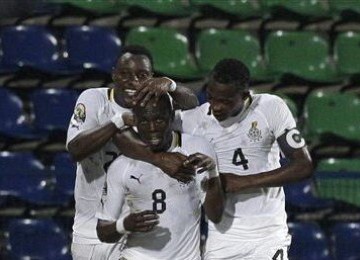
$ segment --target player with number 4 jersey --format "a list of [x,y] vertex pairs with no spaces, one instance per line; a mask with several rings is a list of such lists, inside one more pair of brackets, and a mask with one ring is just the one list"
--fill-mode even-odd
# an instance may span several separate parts
[[[215,223],[209,222],[209,229],[206,247],[205,260],[214,259],[283,260],[287,259],[287,249],[291,241],[287,226],[287,216],[285,210],[285,197],[282,185],[309,177],[312,173],[311,161],[304,141],[296,127],[296,123],[289,109],[281,98],[268,94],[250,94],[248,89],[249,81],[249,72],[245,65],[235,59],[226,59],[219,62],[211,73],[207,87],[208,102],[197,108],[177,114],[181,118],[182,130],[188,134],[203,136],[213,144],[217,156],[221,178],[227,194],[225,211],[221,223]],[[280,151],[284,154],[290,162],[284,167],[280,166]]]

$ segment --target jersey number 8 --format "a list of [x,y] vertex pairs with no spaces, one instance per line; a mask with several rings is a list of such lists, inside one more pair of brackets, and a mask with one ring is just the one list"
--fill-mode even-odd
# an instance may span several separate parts
[[152,192],[153,205],[153,211],[160,214],[161,213],[163,213],[166,209],[166,202],[165,204],[166,195],[165,191],[164,191],[161,189],[157,189]]

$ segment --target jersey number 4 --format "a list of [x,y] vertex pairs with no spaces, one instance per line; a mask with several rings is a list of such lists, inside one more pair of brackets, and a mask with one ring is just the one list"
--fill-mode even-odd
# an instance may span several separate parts
[[243,153],[241,148],[235,149],[232,161],[233,164],[237,166],[242,165],[244,170],[248,170],[249,169],[248,165],[248,161],[245,157]]
[[161,189],[157,189],[152,192],[153,205],[153,211],[155,211],[157,213],[163,213],[166,209],[166,202],[165,204],[166,195],[165,191],[164,191]]

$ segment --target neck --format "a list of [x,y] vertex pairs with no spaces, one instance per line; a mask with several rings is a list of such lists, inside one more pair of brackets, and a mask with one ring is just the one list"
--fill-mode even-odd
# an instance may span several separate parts
[[243,106],[239,112],[235,113],[236,114],[227,119],[223,121],[219,122],[221,126],[225,127],[229,127],[230,126],[236,122],[240,122],[243,118],[246,112],[248,107],[250,106],[251,102],[251,97],[247,97],[244,101],[244,105]]

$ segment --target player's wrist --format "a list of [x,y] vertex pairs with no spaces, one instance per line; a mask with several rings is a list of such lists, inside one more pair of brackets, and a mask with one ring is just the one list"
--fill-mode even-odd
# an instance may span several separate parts
[[124,225],[124,221],[125,217],[120,217],[116,222],[116,231],[120,234],[127,234],[131,232],[127,230],[126,230]]
[[171,79],[167,77],[163,77],[170,81],[170,84],[168,86],[168,92],[174,92],[176,90],[177,86],[176,82]]

